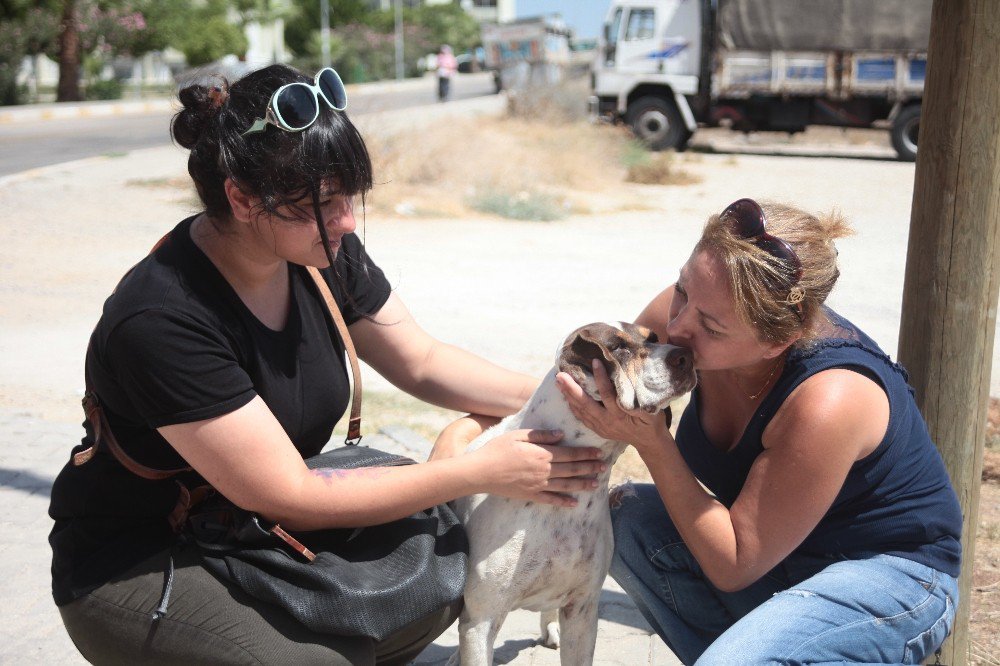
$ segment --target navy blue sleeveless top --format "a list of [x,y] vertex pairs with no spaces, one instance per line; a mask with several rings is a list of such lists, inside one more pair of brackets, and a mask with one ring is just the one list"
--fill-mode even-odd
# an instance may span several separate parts
[[874,451],[853,465],[833,505],[796,551],[852,559],[883,553],[913,560],[955,577],[959,576],[962,520],[961,509],[939,452],[930,439],[926,425],[916,405],[905,369],[890,360],[871,338],[828,308],[825,312],[835,328],[830,335],[799,349],[790,350],[783,373],[757,410],[737,444],[728,452],[721,451],[707,439],[699,419],[699,392],[696,387],[678,425],[676,440],[680,451],[693,473],[728,508],[734,503],[757,456],[763,451],[761,440],[763,431],[790,393],[807,378],[823,370],[839,367],[856,371],[878,383],[889,397],[890,415],[886,435]]

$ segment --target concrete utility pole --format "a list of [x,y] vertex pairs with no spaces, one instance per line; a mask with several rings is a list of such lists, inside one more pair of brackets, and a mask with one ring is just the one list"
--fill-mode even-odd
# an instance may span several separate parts
[[969,663],[970,645],[968,630],[972,576],[997,304],[1000,284],[1000,114],[1000,3],[996,0],[934,0],[926,80],[924,92],[900,330],[899,358],[910,374],[910,381],[932,436],[944,458],[963,510],[961,594],[954,631],[943,649],[941,663],[963,665]]
[[403,49],[404,45],[402,15],[402,0],[395,0],[395,58],[396,80],[402,80],[405,75]]
[[321,68],[331,67],[330,40],[329,15],[329,4],[328,0],[321,0],[321,13]]

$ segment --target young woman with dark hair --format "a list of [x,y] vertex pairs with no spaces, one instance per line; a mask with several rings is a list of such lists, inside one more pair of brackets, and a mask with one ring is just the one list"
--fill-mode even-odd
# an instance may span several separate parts
[[[360,358],[400,388],[430,403],[496,418],[515,412],[536,387],[536,379],[509,371],[431,337],[417,325],[355,234],[355,213],[374,180],[365,143],[345,112],[347,96],[336,72],[328,68],[312,79],[284,66],[270,66],[222,88],[192,86],[179,93],[183,107],[171,125],[175,140],[190,151],[188,168],[205,210],[180,222],[152,253],[129,271],[106,302],[85,359],[88,387],[99,399],[112,432],[127,456],[152,469],[194,468],[180,479],[190,488],[204,480],[237,505],[297,531],[382,524],[466,494],[486,492],[560,505],[574,502],[564,493],[592,488],[590,476],[603,466],[597,451],[559,447],[560,433],[520,431],[503,435],[476,452],[411,466],[346,471],[333,477],[307,469],[302,459],[319,453],[348,404],[349,388],[343,345],[332,334],[320,297],[304,267],[319,267],[342,310]],[[179,547],[167,520],[180,492],[175,479],[147,480],[134,475],[104,449],[84,465],[67,464],[52,486],[53,594],[69,634],[85,658],[96,663],[405,663],[456,619],[446,611],[381,642],[312,633],[280,609],[255,600],[209,575],[194,548]],[[165,615],[154,620],[173,556],[170,601]],[[95,442],[89,424],[79,452]]]

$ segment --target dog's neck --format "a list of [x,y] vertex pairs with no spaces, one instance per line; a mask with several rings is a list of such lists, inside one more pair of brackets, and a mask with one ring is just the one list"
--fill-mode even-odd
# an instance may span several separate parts
[[570,446],[593,446],[617,457],[626,446],[620,442],[607,440],[586,427],[573,415],[568,403],[556,385],[555,378],[559,368],[553,368],[543,379],[540,385],[519,413],[521,428],[558,429],[564,431],[564,439],[562,444]]

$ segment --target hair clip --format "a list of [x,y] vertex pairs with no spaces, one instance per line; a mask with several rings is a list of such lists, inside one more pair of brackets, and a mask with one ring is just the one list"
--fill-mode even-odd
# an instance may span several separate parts
[[800,286],[796,285],[791,288],[788,295],[787,302],[788,304],[795,305],[800,303],[804,300],[805,294],[804,290]]

